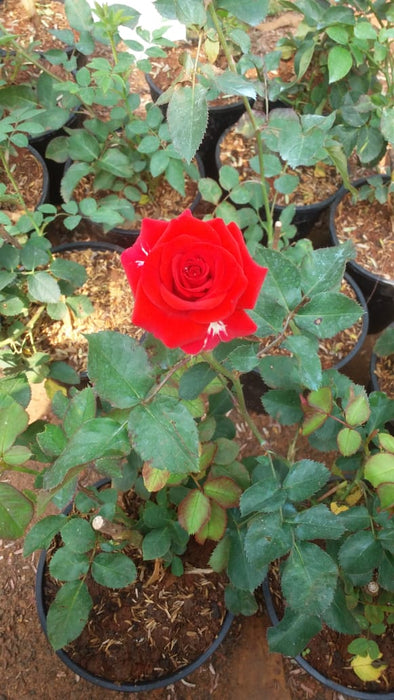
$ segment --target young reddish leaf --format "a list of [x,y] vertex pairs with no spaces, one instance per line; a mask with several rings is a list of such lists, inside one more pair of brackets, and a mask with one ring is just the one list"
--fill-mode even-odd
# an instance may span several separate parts
[[209,498],[197,489],[190,492],[180,503],[178,509],[178,520],[181,526],[190,534],[194,534],[209,520],[211,512],[211,504]]
[[305,418],[302,429],[302,434],[305,436],[309,435],[322,426],[327,419],[331,411],[333,402],[332,393],[329,387],[322,387],[321,389],[310,392],[306,399],[301,402],[302,407],[305,413]]
[[310,407],[319,409],[328,415],[331,411],[333,403],[332,393],[329,387],[323,387],[315,391],[310,392],[307,398],[307,402]]
[[217,447],[215,443],[211,442],[212,443],[206,443],[202,445],[202,451],[200,455],[199,467],[200,471],[205,471],[210,464],[212,463]]
[[387,433],[379,433],[378,436],[379,444],[382,448],[388,452],[394,453],[394,436],[391,435]]
[[195,535],[196,541],[200,544],[204,544],[207,538],[218,542],[224,535],[227,524],[227,517],[226,510],[212,500],[211,503],[211,514],[208,522],[201,527]]
[[204,486],[204,493],[210,498],[224,508],[234,507],[238,504],[242,491],[242,490],[231,478],[224,476],[217,477],[207,480]]
[[167,483],[170,475],[170,471],[158,469],[151,467],[150,462],[145,462],[142,469],[142,474],[144,485],[147,490],[151,492],[155,492],[161,490]]
[[302,435],[307,436],[322,426],[326,420],[328,416],[326,414],[318,412],[320,413],[314,413],[304,420],[302,431]]

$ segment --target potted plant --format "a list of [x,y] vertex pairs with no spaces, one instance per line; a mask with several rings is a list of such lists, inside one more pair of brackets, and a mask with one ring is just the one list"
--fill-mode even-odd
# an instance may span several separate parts
[[[67,163],[61,186],[61,193],[72,223],[89,221],[97,239],[97,231],[117,229],[118,236],[127,231],[136,238],[143,209],[152,215],[169,202],[171,216],[171,204],[177,211],[185,205],[192,205],[198,194],[196,182],[199,176],[197,162],[189,164],[173,148],[168,128],[160,109],[151,105],[141,111],[140,97],[133,89],[131,81],[134,72],[150,65],[146,57],[136,60],[135,52],[143,47],[139,43],[126,39],[121,43],[118,27],[134,28],[139,14],[127,7],[96,8],[97,20],[87,2],[80,2],[77,11],[73,3],[66,3],[66,11],[72,28],[76,31],[84,31],[85,43],[76,42],[74,46],[84,52],[87,64],[75,71],[75,81],[57,81],[57,91],[71,96],[80,102],[83,122],[79,129],[68,129],[66,134],[52,139],[46,150],[46,158],[61,164]],[[109,48],[109,56],[94,55],[98,42]],[[154,53],[157,47],[153,46],[149,49]],[[155,41],[160,44],[161,39],[159,35]]]
[[18,378],[24,385],[26,377],[32,382],[39,382],[50,373],[67,382],[78,382],[78,376],[64,363],[54,364],[50,370],[50,356],[37,350],[34,341],[34,329],[45,315],[49,319],[60,319],[69,312],[76,314],[89,313],[90,301],[74,293],[85,281],[85,271],[79,265],[55,260],[51,252],[51,244],[46,235],[48,229],[55,219],[66,215],[64,211],[47,202],[49,181],[45,163],[39,153],[28,145],[28,118],[29,108],[21,108],[0,120],[0,167],[2,172],[1,197],[1,242],[0,251],[1,291],[1,307],[2,317],[0,346],[1,368],[8,381]]
[[[251,614],[257,609],[252,593],[265,577],[266,568],[249,564],[244,547],[248,527],[239,505],[256,478],[255,461],[243,463],[237,460],[238,447],[233,441],[235,430],[226,413],[235,404],[257,440],[257,455],[265,454],[264,437],[245,408],[240,376],[252,366],[259,366],[274,377],[286,371],[288,380],[286,391],[273,389],[265,403],[285,413],[285,421],[303,421],[304,392],[316,391],[327,382],[318,360],[311,365],[312,350],[319,336],[330,335],[360,314],[359,306],[333,289],[341,278],[349,251],[348,247],[315,251],[298,269],[296,261],[302,253],[303,241],[285,253],[261,247],[257,263],[248,255],[239,227],[218,219],[203,223],[187,211],[172,222],[145,220],[136,244],[122,253],[122,260],[135,297],[133,321],[164,340],[164,345],[148,336],[139,344],[126,335],[113,332],[94,333],[89,339],[88,375],[92,385],[69,399],[59,392],[54,397],[54,409],[61,422],[14,435],[15,446],[23,443],[44,465],[36,485],[44,487],[39,499],[40,519],[27,536],[25,552],[49,546],[57,532],[65,526],[67,516],[43,516],[51,499],[64,506],[73,495],[77,509],[87,495],[81,475],[92,460],[99,471],[111,478],[113,495],[119,505],[121,493],[132,488],[133,498],[143,497],[138,516],[124,519],[117,508],[97,507],[93,497],[82,510],[83,528],[93,532],[93,518],[100,514],[110,524],[110,539],[90,535],[89,546],[75,557],[85,563],[73,569],[72,582],[60,584],[59,598],[48,618],[50,639],[56,630],[73,630],[71,638],[61,637],[62,644],[79,634],[92,606],[86,591],[87,573],[95,557],[102,553],[121,553],[126,542],[142,546],[143,561],[159,558],[176,573],[182,573],[179,557],[191,537],[202,543],[211,540],[218,543],[210,558],[211,568],[225,571],[229,580],[224,599],[231,611]],[[262,336],[271,334],[273,326],[276,330],[276,343],[284,342],[291,350],[292,358],[270,357],[270,346],[247,335],[261,329]],[[60,601],[70,588],[77,607],[60,625],[58,616],[64,609]],[[157,264],[169,289],[161,302],[155,291],[156,279],[150,267]],[[208,297],[217,304],[215,310],[201,313],[198,299]],[[164,519],[150,519],[157,507],[169,509]],[[174,323],[174,317],[183,318],[183,310],[196,307],[186,322]],[[222,269],[234,270],[234,265],[245,271],[239,276],[222,275]],[[234,280],[227,296],[218,295],[219,287],[228,289],[228,280]],[[257,309],[246,314],[241,305],[253,306],[259,296]],[[177,293],[165,269],[175,275]],[[294,330],[289,338],[283,330],[290,325]],[[184,250],[185,227],[190,253]],[[70,517],[74,523],[80,519],[73,510]],[[172,260],[178,260],[178,273],[172,268]],[[61,577],[59,569],[52,565],[54,574]],[[239,300],[237,308],[233,304],[234,293]],[[284,305],[274,303],[281,296]],[[268,267],[268,276],[259,294]]]
[[[194,13],[186,18],[181,9],[173,8],[179,20],[189,25],[197,24],[202,37],[208,26],[213,26],[226,61],[226,74],[228,78],[228,94],[242,96],[246,113],[241,119],[252,146],[252,176],[248,177],[244,175],[245,164],[241,163],[242,174],[241,178],[234,168],[219,169],[219,186],[212,178],[202,179],[200,189],[205,199],[217,206],[216,213],[229,221],[236,220],[245,232],[251,247],[262,226],[265,232],[267,245],[273,246],[275,220],[280,217],[283,241],[295,236],[296,230],[292,222],[295,213],[294,206],[285,206],[283,211],[275,208],[279,195],[284,195],[284,204],[288,205],[291,194],[299,181],[297,173],[291,174],[288,169],[303,166],[318,166],[320,160],[334,163],[340,174],[342,180],[348,183],[346,158],[331,130],[336,117],[308,116],[301,118],[293,111],[270,110],[267,88],[266,68],[262,58],[251,52],[250,43],[243,44],[243,56],[237,64],[233,61],[231,50],[232,33],[222,18],[222,3],[211,2],[203,9],[197,2]],[[206,108],[206,92],[201,90],[201,97],[197,97],[197,91],[190,92],[190,88],[178,85],[171,93],[167,115],[170,131],[174,136],[174,145],[181,152],[190,155],[189,151],[198,147],[204,132],[204,115]],[[251,25],[257,24],[264,18],[264,8],[247,7],[240,9],[231,6],[231,13],[235,18]],[[181,122],[188,118],[191,109],[196,116],[188,133],[181,129]],[[262,109],[261,114],[256,113],[248,100],[250,96],[259,98]],[[246,69],[252,66],[256,69],[251,78]],[[274,184],[271,193],[266,183],[271,180]],[[298,148],[291,147],[296,141]]]
[[306,3],[295,1],[285,5],[304,16],[294,35],[280,40],[277,47],[287,61],[292,60],[294,65],[294,77],[291,81],[273,77],[268,86],[274,95],[294,107],[298,112],[324,114],[336,112],[337,129],[348,156],[355,150],[363,165],[377,163],[387,149],[387,137],[381,123],[389,118],[393,97],[393,67],[391,45],[394,16],[389,3],[378,5],[356,0],[343,6],[333,6],[328,2],[313,1]]

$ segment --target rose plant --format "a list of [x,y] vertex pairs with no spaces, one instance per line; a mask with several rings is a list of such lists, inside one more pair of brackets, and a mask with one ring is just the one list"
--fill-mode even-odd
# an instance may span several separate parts
[[[0,378],[0,461],[5,478],[15,469],[34,476],[34,486],[18,490],[5,479],[0,482],[0,537],[24,537],[24,555],[57,543],[58,549],[47,567],[60,586],[47,614],[48,636],[55,649],[63,647],[78,636],[88,620],[92,604],[87,582],[90,575],[98,584],[117,589],[138,577],[138,561],[160,561],[176,575],[183,574],[182,557],[191,538],[215,545],[208,565],[228,576],[224,602],[232,612],[250,615],[258,609],[254,594],[274,564],[278,566],[285,613],[277,628],[269,632],[270,648],[291,655],[303,649],[323,624],[358,637],[348,656],[374,668],[377,681],[384,679],[385,658],[375,670],[381,651],[370,639],[392,625],[394,446],[385,424],[394,417],[394,401],[381,392],[370,393],[335,370],[322,371],[318,351],[320,342],[353,324],[363,312],[357,303],[339,292],[346,264],[355,255],[351,243],[315,250],[307,239],[282,247],[274,240],[272,222],[267,247],[261,246],[262,225],[251,256],[241,231],[231,216],[201,221],[188,211],[169,221],[144,219],[138,241],[121,256],[135,302],[132,321],[147,331],[140,342],[125,334],[107,331],[89,335],[88,386],[67,391],[52,384],[52,417],[28,423],[29,388],[24,377]],[[221,38],[221,10],[253,25],[262,19],[267,8],[224,0],[212,2],[157,2],[158,7],[179,13],[198,28],[211,23]],[[267,388],[261,399],[266,412],[283,426],[294,426],[294,436],[280,453],[247,408],[241,377],[252,369],[260,373]],[[184,118],[181,131],[173,120],[179,96],[179,114],[192,110],[196,93],[204,110],[206,94],[198,90],[171,97],[167,119],[174,146],[182,151],[185,135],[188,140],[187,160],[191,160],[198,145],[201,121]],[[254,442],[254,456],[244,458],[237,441],[237,424],[240,416]],[[85,484],[90,467],[111,481],[105,494]],[[124,493],[132,493],[138,504],[135,517],[126,516],[121,504]],[[263,142],[256,128],[261,158],[261,198],[267,204]],[[302,456],[305,440],[321,453],[321,460]],[[245,77],[228,59],[231,73],[239,75],[238,92],[243,95]],[[91,76],[84,72],[77,74],[78,91]],[[78,45],[90,50],[88,30]],[[60,512],[72,500],[75,506],[68,513]],[[30,273],[18,266],[18,275]]]
[[[58,532],[64,542],[50,568],[62,584],[48,614],[48,635],[54,646],[60,648],[79,635],[90,613],[91,601],[86,582],[88,571],[100,583],[116,588],[128,584],[138,573],[124,547],[141,549],[144,560],[160,559],[177,575],[183,574],[181,558],[189,539],[217,542],[209,565],[227,573],[226,605],[236,613],[252,614],[256,609],[254,591],[263,581],[271,563],[285,556],[284,593],[293,607],[296,601],[286,582],[293,579],[309,613],[293,612],[287,631],[287,617],[272,638],[272,647],[289,654],[305,645],[323,621],[335,628],[360,629],[357,590],[377,574],[384,596],[385,622],[392,577],[392,444],[383,424],[393,415],[394,403],[379,391],[368,398],[365,390],[335,371],[322,371],[316,350],[319,340],[350,324],[361,314],[358,305],[338,292],[345,265],[352,252],[348,245],[315,251],[303,240],[283,252],[258,246],[253,261],[237,226],[215,219],[203,223],[187,211],[170,222],[145,219],[138,242],[122,254],[122,261],[135,297],[133,320],[149,331],[140,343],[125,335],[110,331],[89,335],[88,374],[92,385],[67,395],[57,391],[52,402],[57,423],[39,421],[26,429],[7,429],[5,448],[28,451],[39,464],[35,492],[19,493],[8,484],[1,484],[1,534],[7,536],[24,531],[34,511],[39,519],[26,535],[24,553],[47,547]],[[296,442],[289,445],[285,456],[276,453],[245,406],[241,375],[253,368],[260,370],[269,388],[263,399],[266,410],[284,425],[299,424],[298,435],[305,435],[322,453],[322,461],[296,458]],[[256,457],[241,459],[232,409],[237,408],[256,441]],[[92,464],[113,483],[105,499],[87,491],[82,479],[86,466]],[[120,493],[132,489],[142,500],[137,519],[125,518],[118,506]],[[343,590],[353,586],[352,609],[340,625],[334,612],[339,604],[345,617]],[[61,508],[73,497],[78,509],[68,514],[46,515],[46,508],[52,500]],[[290,349],[290,357],[272,355],[273,345]],[[379,653],[361,641],[356,655]],[[25,412],[15,391],[12,407],[21,417]],[[281,631],[289,645],[276,641]],[[362,569],[355,563],[362,550]],[[102,577],[103,553],[107,575]],[[275,342],[266,343],[274,331]]]

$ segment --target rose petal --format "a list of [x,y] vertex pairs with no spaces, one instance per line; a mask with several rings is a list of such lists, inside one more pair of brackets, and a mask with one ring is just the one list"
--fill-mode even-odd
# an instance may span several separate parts
[[224,322],[219,322],[208,324],[204,337],[199,340],[180,346],[182,350],[190,354],[198,354],[199,352],[212,350],[221,342],[227,342],[235,338],[249,335],[254,333],[258,329],[253,320],[243,311],[237,311]]

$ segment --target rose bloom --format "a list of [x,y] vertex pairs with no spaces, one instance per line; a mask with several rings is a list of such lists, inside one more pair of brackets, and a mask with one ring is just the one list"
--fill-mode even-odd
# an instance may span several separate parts
[[219,218],[204,222],[194,217],[189,209],[169,222],[147,218],[142,221],[140,234],[135,244],[121,253],[121,260],[134,295],[134,307],[132,322],[150,332],[170,348],[178,347],[190,354],[212,349],[220,342],[255,333],[257,326],[244,310],[254,307],[268,269],[258,265],[249,254],[240,230],[235,223],[226,224]]

